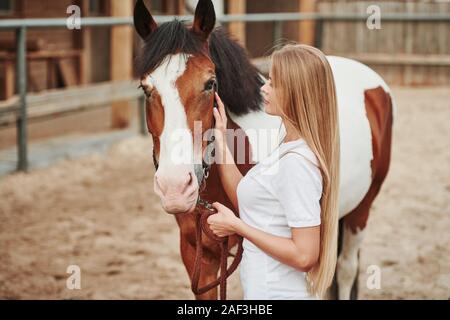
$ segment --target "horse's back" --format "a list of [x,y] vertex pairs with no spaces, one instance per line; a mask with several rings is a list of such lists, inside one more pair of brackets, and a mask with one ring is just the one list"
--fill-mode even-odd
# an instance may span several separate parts
[[[377,98],[379,103],[373,103],[369,96],[383,92],[389,96],[390,89],[381,77],[374,71],[368,67],[356,61],[341,57],[327,56],[334,74],[339,112],[339,120],[341,140],[341,157],[340,166],[341,170],[340,189],[340,212],[342,217],[358,205],[367,193],[373,181],[372,161],[374,157],[373,139],[374,121],[368,119],[373,110],[379,119],[389,112],[387,104]],[[236,116],[230,113],[230,117],[249,135],[253,161],[258,162],[265,158],[278,144],[279,138],[284,135],[285,129],[278,117],[271,116],[265,113],[262,106],[260,111],[252,112],[244,116]],[[252,134],[254,129],[278,133],[276,138],[267,136],[267,141],[263,141],[264,147],[257,147],[261,142],[260,136]]]
[[392,112],[392,106],[390,98],[390,89],[382,78],[374,71],[365,65],[356,61],[342,57],[328,56],[328,60],[332,69],[336,86],[337,101],[339,110],[339,118],[341,142],[340,209],[341,217],[353,210],[361,201],[367,193],[373,181],[374,173],[374,164],[377,160],[376,145],[385,142],[378,138],[386,128],[381,127],[378,122],[387,119]]

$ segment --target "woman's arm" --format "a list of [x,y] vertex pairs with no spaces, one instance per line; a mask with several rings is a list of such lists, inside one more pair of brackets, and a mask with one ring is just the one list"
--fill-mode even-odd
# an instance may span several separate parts
[[216,99],[218,103],[218,109],[214,108],[214,115],[216,123],[216,134],[215,138],[216,148],[216,161],[220,178],[225,191],[228,197],[237,211],[238,207],[238,203],[236,191],[239,182],[243,176],[236,165],[232,154],[226,142],[226,134],[227,118],[224,105],[219,96],[216,94]]
[[320,226],[300,228],[291,228],[292,232],[292,238],[279,237],[265,232],[250,226],[234,215],[234,213],[222,204],[216,202],[212,205],[217,209],[218,214],[212,215],[208,218],[208,222],[212,231],[219,236],[225,236],[236,233],[247,239],[276,260],[302,271],[307,272],[317,263],[320,251]]
[[263,251],[277,260],[285,264],[304,272],[308,272],[318,261],[320,248],[320,226],[301,228],[291,228],[292,232],[292,238],[286,238],[273,235],[255,228],[239,220],[235,228],[235,232],[247,239]]

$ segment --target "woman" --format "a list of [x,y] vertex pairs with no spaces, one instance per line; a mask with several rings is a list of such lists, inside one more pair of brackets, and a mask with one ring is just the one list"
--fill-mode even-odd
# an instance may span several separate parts
[[208,222],[213,232],[220,237],[237,233],[244,238],[244,251],[240,273],[245,299],[323,299],[332,281],[335,270],[337,251],[338,194],[339,180],[339,138],[338,115],[334,82],[331,69],[323,53],[318,49],[305,45],[294,45],[290,44],[272,54],[272,65],[269,79],[261,89],[265,103],[265,113],[281,117],[286,129],[284,140],[275,151],[264,160],[257,164],[243,177],[234,162],[233,157],[225,142],[225,133],[227,120],[224,105],[216,94],[219,110],[215,109],[216,131],[216,155],[223,159],[218,166],[223,185],[234,206],[239,209],[240,219],[229,209],[217,202],[213,204],[218,213],[209,217]]

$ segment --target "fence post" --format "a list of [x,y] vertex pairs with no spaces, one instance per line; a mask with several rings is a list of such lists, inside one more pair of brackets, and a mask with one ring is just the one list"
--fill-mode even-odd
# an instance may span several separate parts
[[274,22],[273,39],[273,44],[279,44],[279,42],[283,35],[283,22],[279,20],[275,21]]
[[[131,80],[133,77],[133,30],[131,26],[127,25],[121,25],[119,26],[112,26],[110,33],[110,68],[111,80],[114,81]],[[131,107],[128,101],[116,101],[111,104],[111,124],[112,128],[119,129],[129,127],[131,120]],[[133,15],[133,0],[111,0],[113,1],[108,1],[111,15],[115,17],[128,17]]]
[[18,153],[18,164],[17,169],[20,171],[28,171],[27,138],[27,70],[26,66],[27,62],[26,33],[26,27],[22,26],[16,30],[16,39],[17,51],[16,64],[17,72],[16,70],[17,87],[20,107],[17,118],[17,131]]
[[315,27],[314,46],[317,48],[322,49],[323,39],[323,26],[324,22],[322,18],[317,20],[316,21]]
[[[234,21],[229,23],[229,32],[235,36],[242,46],[246,46],[246,21]],[[244,0],[235,0],[231,1],[228,1],[228,14],[239,14],[241,15],[246,13],[247,9],[247,2]]]
[[[315,20],[309,19],[299,20],[299,35],[298,42],[304,44],[310,45],[314,45],[315,27]],[[299,0],[298,4],[299,8],[299,12],[304,13],[314,13],[317,9],[316,0]]]

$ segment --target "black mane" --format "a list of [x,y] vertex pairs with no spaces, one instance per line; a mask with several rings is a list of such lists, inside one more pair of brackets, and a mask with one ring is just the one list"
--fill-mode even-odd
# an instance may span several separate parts
[[[246,50],[230,38],[228,34],[220,27],[212,31],[209,41],[209,48],[211,58],[216,67],[216,74],[218,81],[218,92],[224,102],[230,111],[237,115],[243,115],[252,111],[261,110],[260,106],[262,99],[259,88],[263,85],[263,81],[259,75],[256,67],[252,65],[248,57]],[[145,40],[145,42],[142,53],[136,62],[136,71],[141,75],[158,67],[168,55],[172,55],[177,53],[198,54],[205,50],[204,45],[200,38],[190,31],[182,21],[174,20],[174,21],[163,23],[152,33]]]

